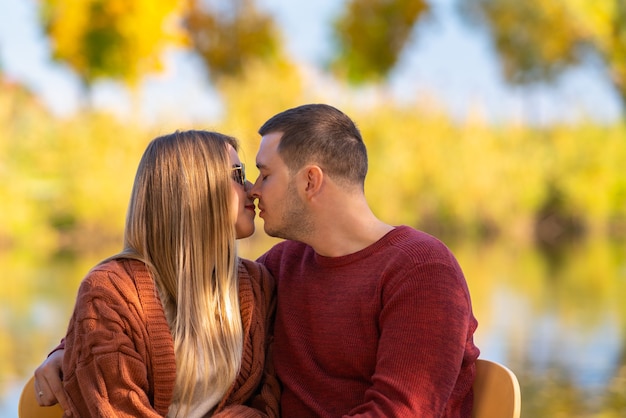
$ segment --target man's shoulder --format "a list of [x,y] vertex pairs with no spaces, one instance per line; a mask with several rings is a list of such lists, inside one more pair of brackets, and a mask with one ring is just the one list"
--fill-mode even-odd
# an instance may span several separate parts
[[402,225],[395,228],[387,238],[387,246],[392,247],[397,251],[398,250],[405,255],[410,257],[420,259],[442,256],[446,258],[450,257],[452,253],[448,246],[438,238],[426,232],[407,226]]
[[396,226],[389,234],[389,240],[395,244],[400,243],[414,244],[421,243],[425,245],[446,246],[440,239],[424,231],[406,225]]
[[263,264],[278,281],[281,271],[286,262],[288,265],[296,260],[301,260],[306,256],[307,252],[313,252],[311,247],[303,243],[295,241],[285,240],[275,245],[258,259],[257,261]]

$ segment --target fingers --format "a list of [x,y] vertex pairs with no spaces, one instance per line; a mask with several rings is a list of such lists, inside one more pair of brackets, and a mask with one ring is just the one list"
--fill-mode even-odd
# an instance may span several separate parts
[[50,406],[56,404],[58,402],[53,390],[50,387],[45,376],[41,375],[39,376],[35,372],[35,382],[34,386],[36,398],[40,406]]
[[64,410],[66,416],[70,416],[70,411],[69,402],[63,389],[62,382],[60,379],[53,387],[51,384],[51,389],[53,392],[54,396],[58,402]]
[[35,371],[35,390],[38,403],[42,406],[50,406],[59,403],[64,410],[67,417],[69,413],[69,403],[63,389],[62,372],[63,350],[58,350],[51,354]]

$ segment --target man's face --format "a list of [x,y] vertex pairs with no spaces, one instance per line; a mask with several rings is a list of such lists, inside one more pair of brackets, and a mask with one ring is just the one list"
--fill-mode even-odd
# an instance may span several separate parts
[[305,208],[297,193],[293,176],[289,171],[287,166],[278,153],[278,146],[282,136],[282,132],[274,132],[263,136],[256,158],[256,164],[260,174],[250,192],[253,197],[258,199],[259,216],[264,219],[264,228],[266,233],[271,236],[289,239],[297,239],[300,234],[305,218]]

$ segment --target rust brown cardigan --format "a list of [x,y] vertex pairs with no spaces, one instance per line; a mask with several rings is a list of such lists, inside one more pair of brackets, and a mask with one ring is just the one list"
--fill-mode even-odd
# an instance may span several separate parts
[[[65,348],[63,365],[64,385],[74,416],[86,417],[91,416],[165,416],[173,395],[176,370],[172,337],[153,281],[145,265],[135,260],[114,260],[99,265],[90,271],[81,284],[66,337],[58,348]],[[245,332],[241,369],[235,381],[215,410],[214,417],[279,417],[280,387],[274,373],[271,357],[271,327],[275,306],[275,283],[269,272],[260,264],[247,260],[241,260],[239,266],[239,290],[241,314]]]

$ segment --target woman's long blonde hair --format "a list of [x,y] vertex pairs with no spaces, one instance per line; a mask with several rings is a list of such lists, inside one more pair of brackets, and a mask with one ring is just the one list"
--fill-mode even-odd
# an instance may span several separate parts
[[237,148],[236,139],[219,133],[203,131],[178,131],[172,134],[156,138],[149,144],[140,162],[134,184],[126,221],[124,250],[115,257],[127,257],[139,259],[148,265],[154,278],[173,336],[177,366],[176,386],[174,402],[189,406],[193,398],[198,379],[205,380],[204,393],[219,391],[223,395],[236,378],[241,362],[243,335],[238,293],[236,240],[235,227],[230,216],[231,166],[227,145]]

